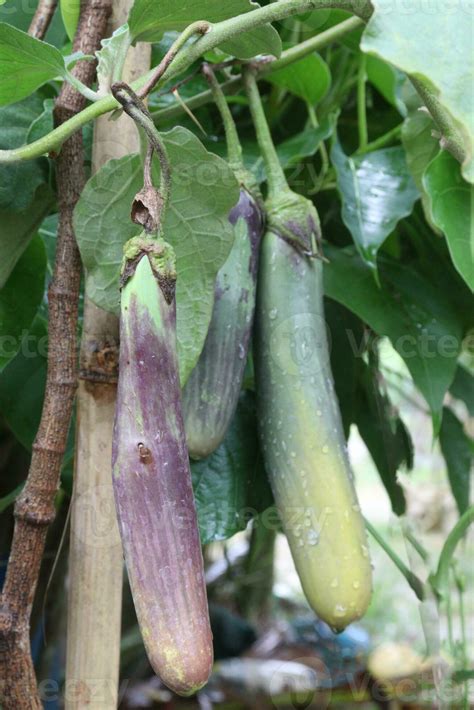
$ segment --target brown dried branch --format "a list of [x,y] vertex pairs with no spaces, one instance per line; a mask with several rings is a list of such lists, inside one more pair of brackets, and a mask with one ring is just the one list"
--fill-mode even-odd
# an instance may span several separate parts
[[32,19],[28,30],[28,34],[38,39],[42,40],[45,36],[54,15],[57,6],[58,0],[39,0],[39,2],[35,13]]
[[[76,335],[81,266],[72,226],[73,210],[85,182],[82,136],[79,131],[65,142],[57,161],[58,204],[60,213],[53,278],[49,290],[49,340],[47,382],[40,425],[35,439],[27,482],[15,505],[15,527],[5,583],[0,600],[0,700],[4,710],[41,709],[41,705],[30,650],[30,617],[48,528],[55,515],[54,501],[58,486],[77,383]],[[111,0],[85,0],[72,50],[91,54],[99,47],[100,39],[104,36],[111,7]],[[55,106],[55,123],[63,122],[84,108],[85,99],[68,84],[64,84]],[[88,61],[77,62],[74,73],[84,84],[92,84],[96,67]]]

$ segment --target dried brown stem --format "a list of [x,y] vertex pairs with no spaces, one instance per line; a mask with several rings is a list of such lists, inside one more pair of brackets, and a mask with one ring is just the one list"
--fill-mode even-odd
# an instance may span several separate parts
[[[5,583],[0,600],[0,676],[3,682],[0,688],[0,700],[4,710],[38,709],[42,707],[30,652],[30,617],[48,528],[55,515],[54,501],[58,486],[77,383],[76,338],[81,266],[72,226],[73,210],[85,182],[83,159],[82,136],[79,131],[64,143],[57,162],[58,202],[60,214],[54,272],[49,291],[49,339],[47,380],[41,420],[35,440],[27,482],[15,505],[15,527]],[[91,54],[97,49],[106,29],[111,0],[85,0],[72,50]],[[71,85],[64,84],[56,102],[55,119],[59,125],[84,108],[85,100]],[[77,62],[74,73],[84,84],[92,84],[96,67],[88,61]]]
[[38,39],[42,40],[45,36],[54,15],[57,5],[58,0],[39,0],[36,11],[32,19],[28,30],[28,34]]

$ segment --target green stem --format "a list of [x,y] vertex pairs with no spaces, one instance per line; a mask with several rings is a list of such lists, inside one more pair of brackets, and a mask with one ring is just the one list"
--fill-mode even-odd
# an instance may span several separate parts
[[[159,83],[170,80],[185,70],[204,53],[213,49],[223,42],[232,38],[236,35],[266,23],[283,19],[291,15],[321,8],[332,7],[350,10],[350,3],[344,0],[335,3],[328,0],[278,0],[280,1],[210,26],[212,30],[199,39],[184,52],[182,52],[168,68]],[[70,136],[88,122],[119,107],[116,100],[109,95],[87,107],[82,111],[45,136],[30,144],[11,150],[0,150],[0,163],[7,163],[33,159],[55,150]],[[361,6],[357,3],[357,14],[364,19],[368,19],[371,13],[370,2]],[[131,85],[134,90],[142,89],[153,73],[149,73],[139,78]],[[205,100],[200,96],[201,105],[212,99],[211,92],[204,92],[206,96]],[[322,43],[333,39],[323,39],[324,32],[318,37]],[[191,108],[197,108],[196,104],[191,107],[191,100],[188,104]],[[183,109],[179,107],[179,114]]]
[[[297,61],[314,52],[322,49],[364,24],[359,18],[349,18],[312,38],[284,51],[279,59],[269,62],[263,62],[257,66],[257,79],[264,78],[268,75]],[[183,113],[183,107],[178,104],[158,110],[152,113],[153,118],[161,123],[173,120]],[[186,101],[186,105],[191,111],[197,109],[213,100],[212,92],[208,90],[195,95]],[[238,89],[242,79],[239,74],[219,85],[224,93],[230,93]]]
[[419,541],[413,534],[409,528],[405,526],[403,531],[406,539],[412,546],[422,560],[426,563],[429,561],[429,553]]
[[463,163],[466,156],[464,142],[452,118],[449,113],[442,105],[434,94],[430,90],[420,79],[410,76],[410,79],[417,92],[420,96],[442,135],[443,142],[443,146],[455,157],[458,162]]
[[87,99],[94,102],[98,101],[101,98],[97,92],[91,89],[76,77],[71,72],[67,71],[66,75],[66,79],[68,83],[75,87],[77,91]]
[[243,82],[249,101],[250,108],[259,146],[265,165],[268,184],[268,195],[270,199],[275,197],[283,192],[287,192],[289,188],[288,184],[274,145],[264,111],[253,68],[247,66],[243,73]]
[[[169,122],[181,116],[186,110],[181,103],[177,102],[175,104],[165,108],[157,110],[151,113],[153,119],[161,124]],[[213,101],[212,90],[206,90],[197,94],[183,102],[190,111],[197,109]],[[240,74],[224,82],[220,86],[221,91],[225,94],[231,94],[235,92],[240,88],[242,78]]]
[[228,162],[236,174],[243,171],[242,149],[234,120],[225,96],[217,79],[211,67],[208,63],[204,63],[202,69],[203,73],[207,80],[211,88],[212,95],[221,117],[225,132],[228,156]]
[[451,564],[457,545],[464,536],[468,528],[474,521],[474,506],[470,506],[460,518],[448,536],[441,551],[436,572],[430,576],[429,581],[434,592],[440,601],[446,598],[449,591],[449,576]]
[[366,108],[366,55],[361,52],[360,56],[357,83],[357,109],[358,123],[359,145],[358,151],[364,152],[368,144],[368,134]]
[[149,79],[141,88],[138,94],[141,98],[145,97],[153,90],[177,56],[179,52],[184,46],[190,38],[196,35],[204,35],[209,31],[211,26],[208,22],[202,21],[198,21],[185,28],[166,53],[159,65],[153,71]]
[[355,154],[359,155],[374,151],[383,148],[388,145],[395,141],[400,137],[402,130],[403,124],[401,123],[396,126],[384,134],[373,141],[366,144],[364,148],[359,148]]
[[263,65],[260,74],[264,76],[265,74],[274,72],[302,59],[312,53],[320,50],[330,44],[340,39],[349,33],[363,26],[363,22],[360,18],[352,17],[307,40],[300,43],[284,51],[279,59],[267,64]]
[[406,565],[396,553],[366,518],[365,520],[365,524],[369,532],[390,558],[405,578],[419,600],[422,601],[425,599],[425,595],[424,586],[422,582]]
[[308,102],[306,103],[310,123],[312,128],[317,128],[318,126],[318,122],[316,112],[314,107]]

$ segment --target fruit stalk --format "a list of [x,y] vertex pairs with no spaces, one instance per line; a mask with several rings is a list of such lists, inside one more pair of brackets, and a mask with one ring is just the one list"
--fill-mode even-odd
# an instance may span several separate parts
[[120,365],[112,457],[114,494],[128,574],[140,628],[151,665],[167,686],[181,695],[190,695],[205,684],[211,671],[213,654],[201,550],[181,408],[176,343],[175,284],[176,278],[174,252],[164,240],[141,236],[130,241],[125,247],[120,323]]

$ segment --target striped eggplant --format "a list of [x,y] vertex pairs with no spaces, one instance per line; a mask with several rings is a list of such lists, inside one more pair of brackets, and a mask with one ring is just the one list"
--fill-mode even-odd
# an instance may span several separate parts
[[314,611],[335,630],[340,630],[365,613],[371,596],[371,569],[364,523],[356,497],[331,373],[323,304],[322,261],[309,255],[316,247],[320,234],[318,215],[310,201],[293,193],[286,193],[268,203],[268,229],[263,239],[260,258],[255,335],[255,363],[260,432],[266,466],[289,545],[307,599]]
[[236,408],[245,368],[254,314],[258,254],[263,228],[263,215],[259,199],[242,185],[239,201],[229,214],[229,220],[234,227],[235,239],[229,256],[217,275],[213,312],[204,347],[199,360],[183,390],[183,409],[188,449],[192,458],[199,459],[206,457],[219,446],[223,439]]
[[201,549],[182,417],[176,348],[175,295],[175,263],[173,249],[161,239],[152,239],[143,235],[133,239],[126,245],[122,276],[120,328],[120,364],[116,413],[113,438],[113,484],[118,519],[130,584],[141,632],[151,665],[167,686],[181,695],[190,695],[205,684],[211,671],[213,654]]

